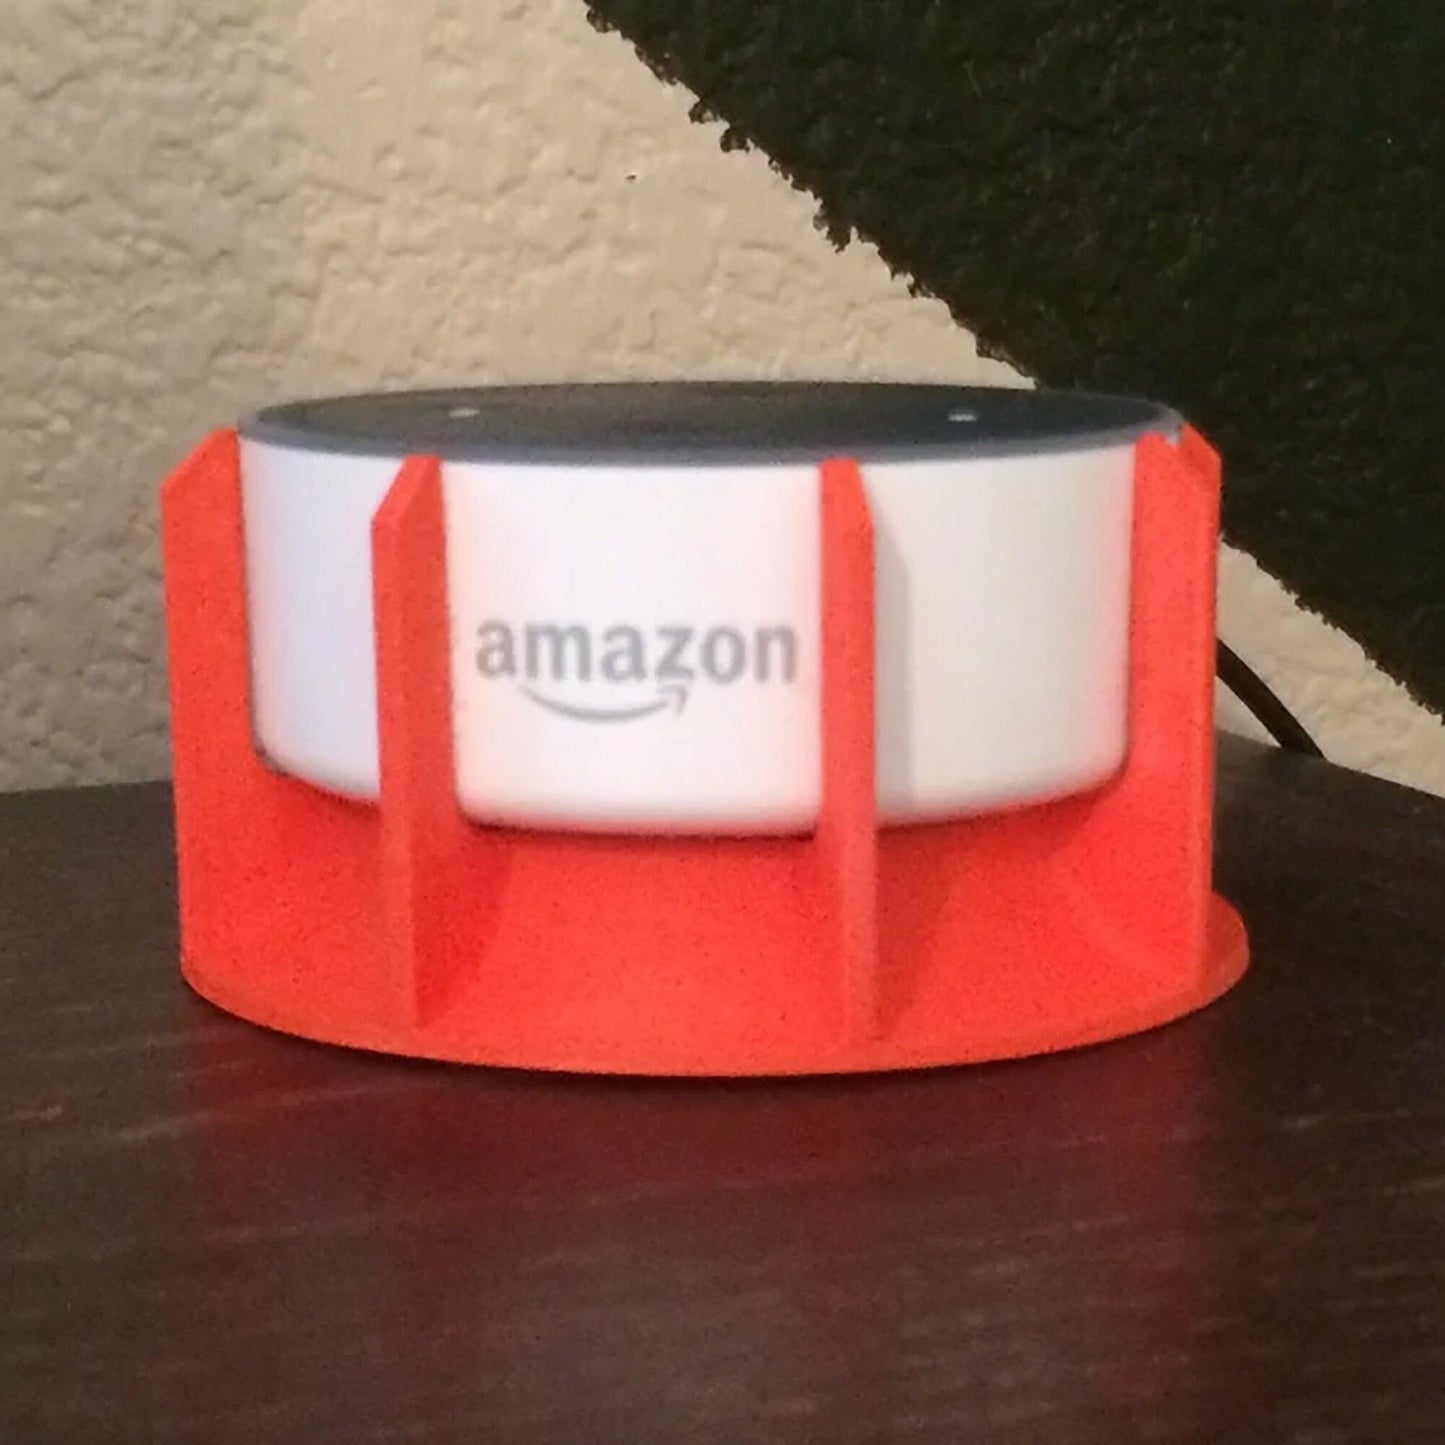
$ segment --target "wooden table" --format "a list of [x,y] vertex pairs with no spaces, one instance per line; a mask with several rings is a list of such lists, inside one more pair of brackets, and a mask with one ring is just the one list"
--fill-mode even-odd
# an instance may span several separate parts
[[0,798],[0,1440],[193,1442],[824,1442],[1445,1441],[1445,803],[1321,765],[1229,743],[1221,762],[1219,882],[1250,920],[1256,965],[1239,992],[1200,1016],[1142,1038],[1054,1059],[913,1076],[775,1084],[629,1083],[470,1071],[348,1054],[259,1032],[193,999],[177,977],[167,791],[158,785]]

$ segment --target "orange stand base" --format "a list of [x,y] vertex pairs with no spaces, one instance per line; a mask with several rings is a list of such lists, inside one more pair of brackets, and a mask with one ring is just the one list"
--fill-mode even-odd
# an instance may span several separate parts
[[166,482],[163,509],[183,971],[198,993],[244,1019],[317,1040],[413,1056],[543,1069],[676,1075],[764,1075],[896,1069],[1029,1055],[1112,1038],[1172,1020],[1217,998],[1244,973],[1248,947],[1239,917],[1210,891],[1217,459],[1193,432],[1177,448],[1152,435],[1136,446],[1129,762],[1098,792],[1039,807],[951,823],[879,829],[874,804],[872,527],[857,465],[840,460],[823,464],[823,800],[819,825],[809,838],[683,840],[499,830],[470,825],[454,805],[441,488],[435,459],[407,460],[372,523],[382,787],[379,807],[344,801],[270,770],[255,753],[251,731],[238,451],[234,432],[215,433]]

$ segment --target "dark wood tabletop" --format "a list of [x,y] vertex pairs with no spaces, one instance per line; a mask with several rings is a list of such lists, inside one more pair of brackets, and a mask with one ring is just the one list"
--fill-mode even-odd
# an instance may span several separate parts
[[168,792],[158,785],[5,796],[0,811],[0,1440],[194,1442],[837,1442],[1445,1442],[1445,803],[1310,761],[1229,743],[1221,752],[1218,882],[1249,921],[1255,963],[1237,992],[1196,1017],[1136,1039],[1049,1059],[895,1077],[743,1084],[615,1082],[420,1065],[300,1043],[235,1021],[193,998],[177,975]]

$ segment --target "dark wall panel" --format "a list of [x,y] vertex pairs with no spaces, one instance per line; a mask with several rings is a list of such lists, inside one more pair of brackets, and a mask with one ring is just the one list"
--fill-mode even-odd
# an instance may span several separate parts
[[1232,536],[1435,705],[1445,704],[1445,469],[1441,465],[1445,280],[1445,5],[1439,0],[973,0],[592,0],[593,23],[625,33],[659,75],[682,82],[729,125],[724,144],[754,144],[819,201],[821,221],[840,244],[856,232],[978,334],[983,347],[1048,383],[1141,391],[1175,402],[1227,453],[1226,527]]

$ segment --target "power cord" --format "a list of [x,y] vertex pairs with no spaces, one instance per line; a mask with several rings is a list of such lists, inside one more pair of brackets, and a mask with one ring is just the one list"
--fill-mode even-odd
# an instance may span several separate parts
[[1219,679],[1283,749],[1322,759],[1324,753],[1303,726],[1264,681],[1223,640],[1217,640],[1216,672]]

